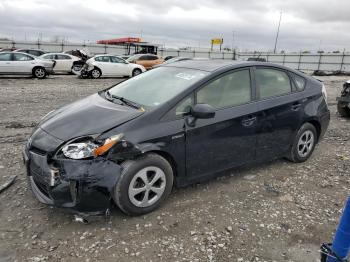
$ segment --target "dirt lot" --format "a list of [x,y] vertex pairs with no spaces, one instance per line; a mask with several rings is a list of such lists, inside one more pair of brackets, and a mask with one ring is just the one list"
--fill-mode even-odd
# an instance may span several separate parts
[[344,120],[337,115],[335,99],[346,77],[318,77],[326,83],[332,120],[328,131],[323,141],[319,144],[310,160],[302,164],[293,164],[284,160],[229,172],[227,176],[202,184],[182,189],[175,189],[169,199],[159,210],[142,217],[127,217],[115,208],[110,219],[94,218],[89,225],[73,222],[73,216],[40,204],[32,195],[27,187],[21,156],[22,147],[32,128],[46,113],[76,99],[93,93],[119,81],[118,79],[80,80],[73,76],[52,76],[48,79],[38,80],[27,78],[0,78],[0,184],[4,183],[11,175],[18,174],[18,179],[14,185],[0,195],[0,261],[298,261],[302,262],[319,260],[318,250],[321,242],[330,241],[346,198],[349,193],[350,157],[350,120]]

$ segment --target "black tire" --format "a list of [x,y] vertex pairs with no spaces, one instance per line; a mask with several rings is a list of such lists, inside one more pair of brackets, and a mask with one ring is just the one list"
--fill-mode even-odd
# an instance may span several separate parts
[[93,79],[97,79],[101,77],[102,73],[100,69],[98,68],[93,68],[95,69],[91,70],[90,74]]
[[34,69],[33,67],[32,75],[33,73],[33,77],[40,79],[42,79],[46,78],[47,74],[46,70],[44,69],[46,68],[40,67],[35,67]]
[[[291,147],[289,155],[287,158],[291,161],[297,163],[305,162],[312,154],[317,143],[318,139],[318,135],[315,126],[310,123],[306,123],[301,126],[294,140],[292,148]],[[313,139],[313,143],[303,151],[304,153],[303,155],[302,152],[302,145],[299,146],[299,142],[301,142],[301,137],[305,137],[308,133],[311,137],[311,133],[312,133]]]
[[348,107],[349,103],[338,101],[337,108],[338,111],[341,117],[350,117],[350,108]]
[[[164,200],[168,197],[171,192],[173,184],[173,171],[171,166],[167,160],[157,154],[151,153],[134,160],[128,160],[122,163],[123,170],[120,178],[115,187],[113,198],[118,207],[125,213],[133,216],[142,215],[151,212],[159,207]],[[142,207],[135,205],[132,201],[129,196],[129,187],[132,187],[131,183],[140,183],[134,180],[139,171],[143,170],[146,168],[154,168],[154,167],[158,168],[163,171],[164,177],[165,182],[161,181],[161,183],[165,183],[164,186],[164,190],[160,197],[152,204],[146,207]],[[147,198],[153,191],[148,191]],[[135,196],[142,194],[143,193],[138,193],[140,194],[135,194]],[[145,184],[143,188],[147,188]],[[145,176],[148,176],[147,172]]]
[[133,70],[132,73],[132,77],[136,76],[142,73],[142,70],[137,68]]

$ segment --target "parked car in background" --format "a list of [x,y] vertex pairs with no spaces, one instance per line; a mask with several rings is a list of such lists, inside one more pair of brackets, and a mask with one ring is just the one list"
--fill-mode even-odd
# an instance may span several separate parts
[[56,62],[55,67],[54,69],[55,73],[72,73],[73,71],[74,64],[80,61],[81,59],[75,56],[67,54],[61,53],[48,53],[41,56],[40,57],[41,59],[46,60],[53,60]]
[[122,58],[122,59],[126,60],[132,55],[118,55],[118,57]]
[[53,70],[55,63],[54,61],[47,61],[26,53],[14,52],[0,52],[0,74],[5,75],[32,75],[37,78],[41,79],[46,77],[49,74],[53,73]]
[[343,84],[343,89],[342,89],[340,97],[337,97],[337,102],[338,100],[337,107],[338,111],[341,116],[344,117],[350,117],[350,79]]
[[167,60],[165,60],[162,64],[158,64],[152,67],[154,68],[167,64],[173,63],[176,62],[189,60],[193,60],[193,58],[185,57],[175,57],[171,58]]
[[14,51],[16,52],[20,52],[25,53],[38,57],[46,53],[45,52],[45,51],[38,49],[18,49]]
[[178,56],[173,56],[169,55],[171,56],[166,56],[164,57],[164,61],[166,61],[173,58],[177,57]]
[[150,54],[138,54],[132,56],[127,59],[128,62],[137,64],[141,65],[147,69],[147,70],[152,68],[152,67],[156,65],[161,64],[165,61],[161,58],[156,55]]
[[146,71],[146,69],[141,65],[130,63],[123,59],[117,56],[113,55],[108,55],[104,54],[102,55],[97,55],[87,60],[80,73],[81,77],[87,77],[98,78],[102,76],[125,77],[130,77],[138,75]]
[[112,198],[121,210],[130,215],[141,215],[155,210],[169,195],[174,185],[184,186],[218,176],[224,171],[241,166],[285,157],[294,162],[304,162],[309,158],[326,131],[330,120],[330,112],[327,105],[324,85],[315,79],[295,70],[275,64],[258,62],[236,62],[220,60],[191,61],[162,66],[63,107],[46,115],[38,125],[25,146],[24,155],[29,184],[38,200],[46,204],[73,209],[77,212],[105,212],[109,210]]
[[0,52],[9,52],[14,51],[17,49],[15,48],[0,48]]

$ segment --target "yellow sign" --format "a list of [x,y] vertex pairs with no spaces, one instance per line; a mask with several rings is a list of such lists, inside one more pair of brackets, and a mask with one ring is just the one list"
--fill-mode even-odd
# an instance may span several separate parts
[[211,39],[211,44],[219,44],[219,45],[223,44],[223,38],[217,38],[215,39]]

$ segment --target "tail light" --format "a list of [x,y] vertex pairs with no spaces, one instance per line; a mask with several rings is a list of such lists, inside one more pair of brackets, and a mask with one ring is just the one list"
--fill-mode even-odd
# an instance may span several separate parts
[[322,93],[326,102],[327,102],[327,92],[324,84],[322,84]]

